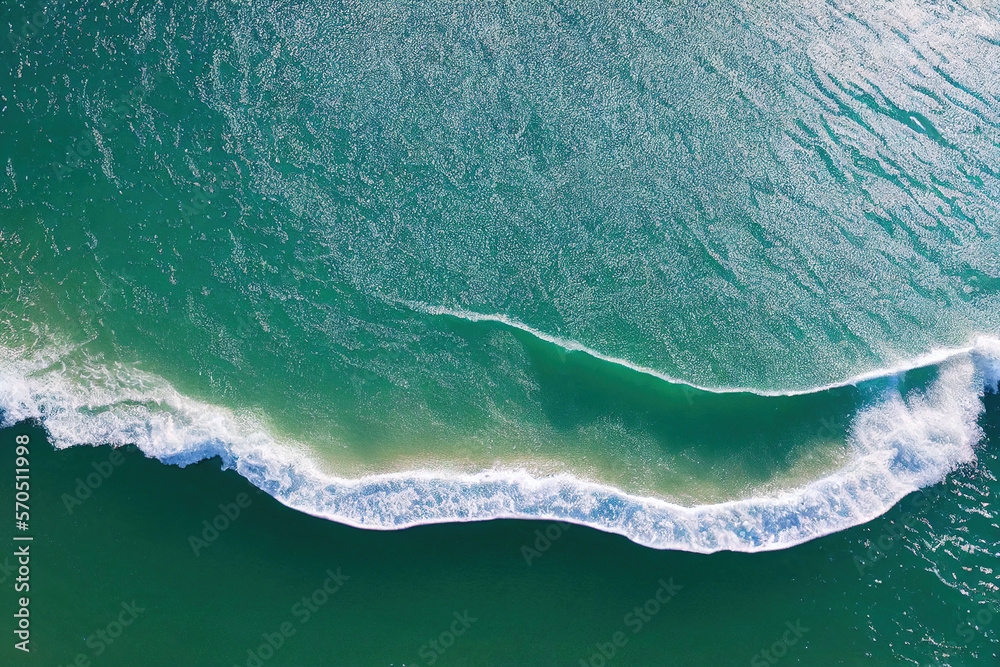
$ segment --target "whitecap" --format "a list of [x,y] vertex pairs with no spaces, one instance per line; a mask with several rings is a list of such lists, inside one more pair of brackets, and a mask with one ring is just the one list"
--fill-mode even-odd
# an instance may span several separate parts
[[41,421],[57,448],[86,444],[137,445],[147,456],[182,466],[214,456],[289,507],[352,526],[388,530],[425,524],[509,518],[561,520],[619,534],[648,547],[707,553],[723,550],[754,552],[785,548],[871,520],[920,487],[936,484],[959,465],[974,461],[984,390],[996,387],[1000,358],[1000,340],[982,337],[972,346],[943,355],[936,377],[924,388],[902,393],[898,385],[889,384],[873,402],[854,417],[849,437],[854,456],[839,471],[801,487],[768,496],[687,507],[563,474],[538,478],[520,470],[495,469],[469,475],[423,470],[347,479],[323,473],[300,444],[275,441],[261,418],[196,401],[179,393],[166,380],[124,365],[72,360],[65,349],[28,357],[0,349],[0,425],[7,426],[27,418]]

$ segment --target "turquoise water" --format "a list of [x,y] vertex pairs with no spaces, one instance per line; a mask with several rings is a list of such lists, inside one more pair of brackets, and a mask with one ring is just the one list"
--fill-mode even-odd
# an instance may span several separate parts
[[[0,410],[4,427],[32,419],[58,450],[78,445],[131,445],[163,463],[187,466],[212,457],[293,510],[348,525],[379,530],[504,518],[567,522],[621,535],[644,547],[695,552],[781,550],[872,521],[918,490],[948,483],[983,457],[985,401],[1000,380],[998,203],[1000,199],[1000,15],[995,4],[920,1],[866,3],[668,3],[260,2],[253,0],[89,6],[66,3],[9,4],[0,80],[0,141],[6,161],[0,203]],[[979,581],[968,585],[986,598],[996,592]]]
[[[269,635],[289,621],[296,632],[263,664],[293,667],[430,665],[429,648],[466,611],[476,620],[431,666],[580,666],[622,631],[628,638],[606,665],[751,665],[754,658],[782,665],[993,665],[1000,656],[1000,606],[997,594],[997,400],[992,396],[979,462],[954,471],[944,483],[911,495],[874,521],[783,550],[751,554],[724,552],[708,555],[645,548],[618,536],[580,527],[556,530],[551,522],[506,520],[430,526],[387,532],[354,529],[283,507],[232,472],[220,473],[217,462],[204,462],[181,469],[147,459],[134,450],[121,453],[114,471],[68,512],[61,497],[113,458],[108,447],[52,451],[38,428],[22,427],[0,431],[5,453],[17,432],[31,435],[37,493],[33,503],[35,553],[32,564],[33,653],[17,657],[7,641],[0,648],[0,663],[19,665],[69,665],[81,653],[95,665],[167,667],[181,663],[203,667],[245,667]],[[328,568],[351,578],[304,622],[291,608],[323,585]],[[222,506],[235,504],[242,493],[252,500],[233,521],[195,553],[190,540],[206,535],[204,522],[218,522]],[[99,635],[131,601],[144,610],[99,656]],[[656,597],[661,579],[680,587],[637,631],[635,608]],[[14,497],[11,483],[0,484],[0,503]],[[788,623],[808,629],[801,637],[788,633]]]

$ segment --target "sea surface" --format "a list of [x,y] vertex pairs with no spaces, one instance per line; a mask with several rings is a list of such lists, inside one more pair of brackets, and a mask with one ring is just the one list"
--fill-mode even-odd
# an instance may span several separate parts
[[[1000,5],[989,0],[525,2],[172,0],[84,3],[5,2],[0,32],[0,254],[0,421],[3,452],[29,431],[39,484],[38,647],[33,664],[70,664],[81,650],[96,664],[255,665],[252,653],[286,619],[295,631],[261,663],[294,665],[861,664],[997,664],[1000,603],[997,436],[1000,362]],[[149,619],[98,654],[86,637],[137,595],[148,597]],[[300,626],[291,604],[316,589],[330,594],[325,621]]]

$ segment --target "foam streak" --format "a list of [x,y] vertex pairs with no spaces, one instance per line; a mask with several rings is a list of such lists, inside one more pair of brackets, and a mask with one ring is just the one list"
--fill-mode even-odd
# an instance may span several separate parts
[[748,393],[764,396],[792,396],[816,393],[842,387],[855,385],[878,378],[896,376],[911,370],[937,365],[949,359],[968,354],[974,350],[979,343],[959,348],[936,349],[893,367],[859,374],[838,382],[797,390],[770,390],[747,387],[715,387],[703,386],[664,374],[654,369],[634,364],[624,359],[608,355],[575,341],[548,334],[510,317],[500,314],[486,314],[460,309],[454,309],[411,301],[401,303],[414,310],[429,315],[444,315],[472,322],[495,322],[527,333],[538,339],[558,346],[569,352],[579,352],[599,360],[624,367],[636,372],[651,376],[673,384],[684,385],[703,391],[715,393]]

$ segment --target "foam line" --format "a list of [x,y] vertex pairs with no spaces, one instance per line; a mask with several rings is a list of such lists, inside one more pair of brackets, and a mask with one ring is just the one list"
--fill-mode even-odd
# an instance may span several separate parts
[[624,359],[608,355],[575,341],[548,334],[508,316],[500,314],[487,314],[426,304],[414,301],[397,301],[415,311],[432,316],[448,316],[472,322],[495,322],[527,333],[538,339],[558,346],[569,352],[579,352],[599,360],[624,367],[636,372],[651,376],[670,383],[689,387],[702,391],[714,393],[748,393],[769,397],[805,395],[853,385],[879,378],[896,376],[911,370],[937,365],[949,359],[969,353],[976,349],[978,342],[963,347],[936,349],[890,368],[871,371],[850,377],[838,382],[797,390],[766,390],[748,387],[713,387],[700,385],[662,373],[654,369],[634,364]]
[[258,419],[183,397],[164,380],[125,366],[73,361],[58,351],[26,358],[0,347],[0,426],[31,418],[41,421],[57,448],[86,444],[136,445],[150,457],[181,466],[214,456],[289,507],[357,527],[389,530],[424,524],[510,518],[562,520],[620,534],[647,547],[707,553],[722,550],[753,552],[785,548],[871,520],[913,490],[938,482],[958,465],[974,460],[984,388],[1000,380],[1000,342],[983,338],[970,353],[948,356],[928,389],[903,396],[896,388],[887,388],[880,399],[856,415],[849,432],[854,458],[839,471],[802,487],[769,496],[691,507],[627,493],[616,488],[566,475],[536,478],[521,470],[492,470],[470,475],[427,470],[346,479],[322,473],[299,445],[275,442]]

